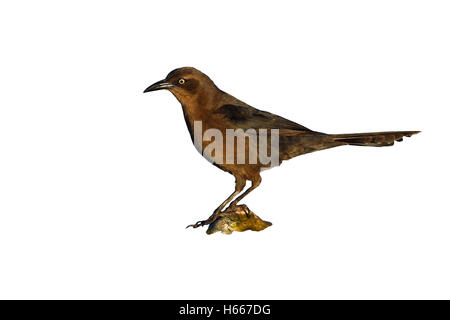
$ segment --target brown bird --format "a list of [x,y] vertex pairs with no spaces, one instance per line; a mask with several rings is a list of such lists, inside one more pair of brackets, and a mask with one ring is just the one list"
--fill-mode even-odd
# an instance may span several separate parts
[[[401,141],[404,136],[408,137],[421,131],[397,131],[347,134],[328,134],[311,130],[299,124],[274,114],[254,108],[219,89],[207,75],[192,67],[183,67],[170,72],[165,79],[157,82],[145,89],[144,93],[164,89],[169,90],[178,100],[181,104],[186,124],[193,142],[195,141],[194,132],[195,122],[201,123],[201,132],[202,136],[209,128],[219,130],[223,136],[227,136],[227,129],[255,129],[257,138],[262,138],[261,129],[278,129],[278,163],[300,155],[312,152],[345,145],[382,147],[393,145],[395,141]],[[246,139],[244,148],[233,147],[234,160],[244,153],[245,162],[226,161],[225,154],[213,160],[204,153],[209,141],[202,141],[197,147],[199,151],[219,168],[232,174],[236,179],[235,190],[214,212],[207,220],[199,221],[191,226],[195,228],[212,223],[229,202],[232,208],[261,183],[260,171],[269,168],[274,164],[263,162],[260,158],[259,150],[252,149],[250,139]],[[240,194],[245,187],[247,180],[251,181],[251,186],[244,192]],[[257,163],[247,160],[256,155]],[[271,138],[273,133],[268,134]]]

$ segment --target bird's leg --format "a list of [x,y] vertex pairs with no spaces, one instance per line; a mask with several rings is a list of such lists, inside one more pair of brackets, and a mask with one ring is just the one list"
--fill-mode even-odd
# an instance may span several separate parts
[[243,178],[236,178],[235,189],[235,190],[219,207],[215,209],[214,213],[213,214],[210,218],[220,213],[227,204],[232,200],[244,189],[246,184],[246,180]]
[[254,179],[252,181],[252,185],[243,193],[230,204],[229,208],[232,208],[236,206],[239,201],[240,201],[252,191],[257,188],[260,184],[262,180],[260,176],[259,175]]
[[207,220],[199,221],[197,223],[189,225],[185,228],[191,227],[196,228],[206,225],[210,224],[216,220],[222,211],[223,208],[235,197],[244,189],[246,183],[245,179],[240,177],[236,177],[235,187],[235,191],[221,204]]

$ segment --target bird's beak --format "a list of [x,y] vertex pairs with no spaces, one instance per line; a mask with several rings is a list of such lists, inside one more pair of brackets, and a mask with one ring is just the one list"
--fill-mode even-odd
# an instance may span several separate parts
[[153,84],[144,90],[144,93],[153,91],[165,89],[169,89],[169,88],[173,87],[173,85],[165,80],[161,80]]

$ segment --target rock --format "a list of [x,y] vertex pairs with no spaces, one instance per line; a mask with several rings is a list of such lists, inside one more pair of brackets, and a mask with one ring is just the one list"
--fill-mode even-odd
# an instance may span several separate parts
[[245,205],[239,205],[233,208],[229,208],[225,211],[221,213],[219,218],[210,224],[206,232],[208,234],[212,234],[219,231],[226,234],[230,234],[234,231],[242,232],[248,230],[256,231],[260,231],[272,225],[272,222],[265,221],[260,218],[255,214]]

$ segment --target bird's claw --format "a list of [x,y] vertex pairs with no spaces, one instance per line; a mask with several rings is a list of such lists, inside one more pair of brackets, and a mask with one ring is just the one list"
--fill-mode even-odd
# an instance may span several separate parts
[[191,224],[186,227],[187,228],[191,227],[194,228],[199,228],[197,227],[204,226],[206,224],[206,220],[202,220],[204,221],[199,221],[194,224]]
[[199,221],[194,224],[189,225],[185,228],[193,227],[191,228],[196,228],[214,223],[221,214],[221,212],[217,212],[217,210],[216,210],[213,215],[212,215],[206,220]]

